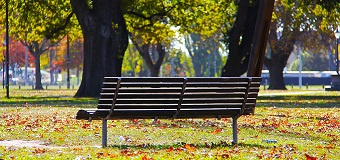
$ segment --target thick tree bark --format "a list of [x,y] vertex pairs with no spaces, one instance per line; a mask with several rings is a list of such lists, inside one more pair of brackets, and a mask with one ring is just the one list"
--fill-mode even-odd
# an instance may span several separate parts
[[284,67],[286,66],[289,55],[280,53],[273,53],[272,55],[271,53],[271,58],[270,60],[266,60],[265,63],[269,71],[270,78],[269,83],[269,88],[267,89],[275,89],[282,90],[286,90],[283,74]]
[[84,64],[83,77],[79,88],[75,96],[78,97],[99,97],[103,79],[106,76],[121,76],[121,70],[124,53],[128,44],[128,33],[126,29],[126,26],[122,11],[120,7],[120,0],[97,0],[92,2],[92,7],[88,6],[85,0],[71,0],[71,4],[81,27],[84,37]]
[[238,10],[235,23],[232,29],[228,34],[228,44],[229,54],[225,65],[222,69],[221,77],[229,77],[240,76],[247,71],[248,66],[251,47],[252,42],[255,28],[257,15],[258,11],[259,2],[258,0],[254,1],[250,5],[250,0],[241,0],[239,3]]

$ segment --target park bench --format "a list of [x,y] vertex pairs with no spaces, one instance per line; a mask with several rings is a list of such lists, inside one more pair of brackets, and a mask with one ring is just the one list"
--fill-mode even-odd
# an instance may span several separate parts
[[82,109],[77,112],[76,119],[83,120],[102,120],[102,146],[107,147],[107,120],[120,119],[174,119],[197,118],[232,118],[233,143],[237,143],[237,119],[242,115],[249,115],[254,113],[256,100],[259,90],[261,78],[257,77],[222,77],[218,78],[202,77],[193,78],[167,77],[115,77],[105,77],[98,104],[96,109]]

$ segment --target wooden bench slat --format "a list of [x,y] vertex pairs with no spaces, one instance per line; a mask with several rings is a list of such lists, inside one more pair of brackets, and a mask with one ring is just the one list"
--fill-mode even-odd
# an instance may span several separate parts
[[[117,104],[178,104],[178,99],[118,99],[116,103]],[[242,103],[244,100],[244,98],[231,98],[227,99],[223,98],[218,98],[200,99],[195,98],[191,99],[187,99],[183,100],[182,104],[186,104],[205,103]],[[112,103],[112,99],[99,99],[98,104],[106,104],[111,105]],[[255,103],[257,99],[253,98],[248,98],[247,103]]]
[[[116,104],[115,106],[115,110],[118,109],[177,109],[178,105],[179,104]],[[241,108],[242,104],[243,103],[233,103],[225,104],[219,103],[221,104],[182,104],[181,109],[190,108],[197,108],[195,109],[204,108]],[[98,104],[98,109],[110,109],[110,105],[106,104]],[[246,103],[246,105],[245,107],[247,108],[255,106],[255,103]]]
[[[158,99],[162,99],[167,98],[171,99],[175,98],[179,98],[180,95],[161,95],[159,96],[155,95],[151,96],[139,94],[133,95],[135,94],[130,94],[132,95],[120,95],[118,96],[118,100],[121,99],[151,99],[149,98]],[[244,99],[242,96],[245,94],[226,94],[214,96],[204,94],[198,95],[200,94],[195,95],[191,94],[188,94],[184,97],[187,98],[235,98],[239,97]],[[107,99],[111,99],[115,96],[114,95],[113,93],[101,93],[101,94],[100,98]],[[253,93],[249,93],[248,98],[257,98],[258,94],[255,92],[251,92]]]
[[131,82],[135,83],[148,82],[183,82],[183,78],[181,77],[149,77],[106,77],[104,78],[105,82],[117,82],[117,79],[120,78],[122,82]]
[[[133,118],[138,119],[152,119],[157,117],[159,119],[167,119],[172,118],[176,111],[175,109],[170,109],[166,110],[162,109],[140,109],[136,110],[132,109],[131,110],[125,109],[117,109],[112,115],[109,119],[129,119]],[[227,108],[223,109],[209,108],[205,108],[207,109],[199,109],[201,110],[193,109],[185,109],[181,110],[181,111],[177,118],[228,118],[234,115],[237,115],[240,111],[240,109]],[[94,119],[92,120],[99,120],[106,117],[109,113],[109,109],[97,109],[94,113],[92,118]],[[86,110],[79,110],[77,114],[76,119],[83,119],[87,120],[89,118],[85,116],[89,115],[88,114]],[[245,111],[244,115],[250,114],[252,112],[252,108],[246,108]]]
[[[122,82],[157,82],[161,81],[166,82],[183,82],[184,77],[105,77],[105,81],[108,82],[117,82],[118,78],[120,78]],[[247,77],[217,77],[219,78],[213,77],[189,77],[191,78],[187,78],[188,82],[237,82],[244,81],[244,82],[248,81],[249,78]],[[251,77],[252,81],[258,82],[262,81],[260,77]]]
[[[164,92],[169,93],[178,93],[182,90],[179,88],[146,88],[148,89],[144,88],[120,88],[119,91],[119,93],[150,93],[148,92],[156,93],[160,93]],[[116,90],[116,89],[117,88],[102,88],[102,93],[114,93],[112,92]]]

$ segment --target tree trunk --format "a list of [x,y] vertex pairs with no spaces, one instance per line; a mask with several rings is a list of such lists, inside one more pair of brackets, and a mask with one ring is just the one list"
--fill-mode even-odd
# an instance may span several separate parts
[[37,90],[41,90],[43,89],[41,81],[41,77],[40,62],[40,53],[34,53],[35,63],[35,89]]
[[251,5],[249,0],[241,0],[239,4],[235,23],[232,29],[228,34],[228,44],[229,54],[225,65],[222,69],[221,77],[236,77],[240,76],[247,71],[248,67],[250,53],[252,41],[253,39],[256,22],[257,15],[258,11],[259,1],[253,1]]
[[75,96],[78,97],[98,97],[100,93],[103,80],[105,76],[121,76],[121,70],[124,54],[128,44],[128,36],[125,22],[122,11],[120,7],[120,0],[98,0],[93,2],[91,7],[83,0],[71,0],[72,7],[76,15],[83,32],[84,38],[84,64],[83,77],[79,88]]
[[[144,44],[140,47],[136,40],[131,35],[131,40],[135,47],[142,57],[146,64],[150,72],[150,76],[153,77],[158,77],[160,72],[160,68],[164,60],[164,58],[166,54],[165,48],[161,43],[153,44]],[[150,54],[151,52],[151,56]]]
[[285,66],[285,64],[281,63],[273,65],[270,66],[272,67],[268,67],[269,71],[270,78],[269,83],[269,87],[268,89],[285,90],[286,90],[286,88],[284,80],[283,73],[282,73]]

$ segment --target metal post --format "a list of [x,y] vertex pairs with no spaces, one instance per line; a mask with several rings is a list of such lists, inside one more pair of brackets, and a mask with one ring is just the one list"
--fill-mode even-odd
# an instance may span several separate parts
[[300,47],[302,47],[298,45],[297,48],[298,46],[297,50],[298,48],[298,52],[299,56],[298,54],[299,62],[299,89],[302,89],[302,64],[303,66],[302,61],[302,52]]
[[67,34],[67,53],[66,57],[67,63],[67,89],[70,89],[70,66],[69,68],[70,62],[70,55],[69,42],[69,38]]
[[5,89],[5,61],[3,61],[3,70],[2,74],[3,80],[2,78],[3,85],[3,89]]
[[28,48],[26,45],[25,49],[26,47],[25,56],[25,72],[24,75],[25,73],[24,78],[24,82],[26,86],[28,83]]
[[233,135],[233,139],[232,143],[235,144],[237,144],[238,140],[237,129],[238,128],[237,125],[237,117],[233,117],[232,120],[232,125]]
[[336,71],[339,76],[339,55],[338,51],[339,47],[338,49],[339,42],[339,39],[336,39]]
[[6,63],[6,97],[9,98],[9,26],[8,22],[9,24],[8,17],[8,4],[9,0],[6,0],[6,55],[5,59]]
[[102,145],[103,149],[105,147],[107,147],[107,119],[103,118],[105,119],[102,119]]

